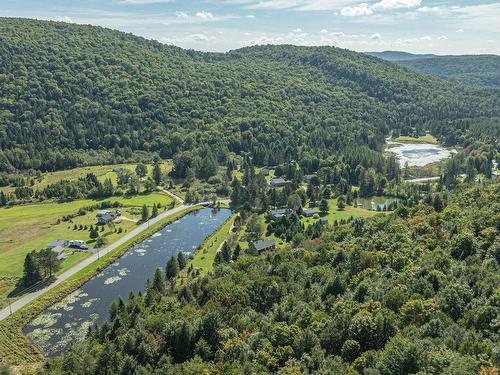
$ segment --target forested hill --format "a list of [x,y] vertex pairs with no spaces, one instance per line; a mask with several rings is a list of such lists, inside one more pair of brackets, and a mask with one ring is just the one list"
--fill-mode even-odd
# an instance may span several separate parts
[[481,55],[477,56],[443,56],[424,59],[419,59],[404,61],[397,61],[399,65],[415,70],[448,79],[452,81],[474,86],[490,88],[494,88],[500,90],[500,56],[492,55]]
[[128,34],[91,26],[21,19],[0,18],[0,172],[33,168],[43,170],[62,169],[99,159],[124,160],[139,150],[170,158],[182,151],[203,154],[208,148],[220,162],[231,152],[252,154],[258,164],[275,164],[292,159],[297,160],[306,154],[347,153],[356,145],[356,157],[382,150],[383,136],[390,128],[431,130],[446,143],[468,143],[471,118],[480,117],[487,123],[500,112],[500,100],[498,95],[452,84],[444,84],[441,80],[407,70],[369,56],[331,47],[262,46],[242,49],[225,54],[201,53],[164,45]]
[[369,219],[357,218],[350,223],[331,227],[320,237],[255,256],[241,253],[232,263],[219,262],[213,273],[184,283],[165,281],[165,273],[158,269],[141,296],[130,294],[128,302],[119,299],[110,306],[110,322],[92,330],[83,342],[73,347],[64,357],[52,360],[41,373],[50,374],[318,374],[377,374],[384,375],[429,374],[479,375],[497,374],[500,363],[500,269],[500,244],[498,235],[500,214],[500,183],[496,182],[480,187],[467,188],[449,197],[446,207],[422,203],[410,208],[402,206],[394,213]]

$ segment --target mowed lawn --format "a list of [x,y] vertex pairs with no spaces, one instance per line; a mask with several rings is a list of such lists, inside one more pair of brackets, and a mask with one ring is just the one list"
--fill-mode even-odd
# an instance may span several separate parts
[[229,235],[230,229],[235,220],[237,215],[232,215],[226,222],[203,243],[201,248],[196,251],[192,260],[191,263],[194,269],[200,269],[200,275],[203,276],[212,270],[216,254],[219,248]]
[[439,142],[438,141],[435,137],[430,134],[426,134],[425,136],[416,137],[406,136],[401,136],[394,139],[395,142],[410,143],[425,143],[436,144]]
[[[343,219],[346,220],[350,219],[352,217],[356,218],[357,217],[371,217],[384,212],[379,212],[365,209],[359,207],[355,207],[348,205],[342,210],[337,209],[337,199],[329,199],[329,213],[325,216],[321,216],[319,217],[328,219],[328,223],[332,225],[335,220],[339,221]],[[306,224],[311,224],[317,221],[318,219],[311,217],[307,218],[303,218],[302,222]]]
[[[77,216],[70,222],[61,221],[63,216],[77,213],[80,208],[90,206],[103,201],[119,201],[123,206],[122,215],[132,219],[139,219],[141,206],[145,204],[151,208],[153,204],[159,204],[163,207],[167,207],[171,204],[172,200],[167,194],[155,193],[134,196],[130,198],[124,197],[114,197],[103,200],[81,200],[64,203],[49,203],[33,204],[0,209],[0,276],[18,276],[22,275],[22,269],[25,256],[31,250],[44,248],[54,239],[77,239],[90,242],[89,230],[75,230],[73,225],[96,225],[95,212],[89,212],[85,215]],[[117,229],[122,227],[122,233],[117,233],[112,229],[105,226],[103,231],[98,234],[106,237],[110,243],[114,241],[136,225],[134,222],[123,220],[115,225]],[[80,254],[70,255],[63,265],[68,267],[74,263],[74,258],[83,256]]]
[[[44,173],[42,178],[35,183],[34,188],[43,188],[50,184],[56,183],[61,180],[73,180],[84,176],[89,173],[95,174],[102,183],[107,177],[111,179],[115,186],[117,183],[117,173],[112,170],[115,169],[126,169],[134,172],[137,164],[115,164],[113,165],[106,165],[82,167],[67,170]],[[162,172],[170,172],[172,168],[171,164],[167,162],[163,162],[160,164]],[[152,175],[152,165],[147,164],[148,171],[148,175]]]

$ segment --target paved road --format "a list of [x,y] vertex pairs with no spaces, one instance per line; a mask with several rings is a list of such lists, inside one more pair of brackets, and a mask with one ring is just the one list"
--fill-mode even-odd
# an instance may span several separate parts
[[[56,281],[41,289],[25,295],[11,304],[10,306],[0,311],[0,321],[4,319],[14,312],[18,310],[67,279],[84,268],[97,260],[101,256],[103,256],[112,251],[145,230],[150,226],[171,215],[179,212],[191,206],[192,205],[183,205],[164,212],[137,227],[109,246],[92,255],[63,273],[56,279]],[[208,204],[208,202],[203,202],[202,204]]]

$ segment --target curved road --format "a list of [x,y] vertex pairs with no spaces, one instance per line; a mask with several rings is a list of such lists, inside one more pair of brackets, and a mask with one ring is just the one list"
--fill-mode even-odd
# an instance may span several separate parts
[[[31,293],[26,294],[22,297],[11,304],[11,305],[0,311],[0,321],[4,319],[13,313],[56,286],[95,261],[101,256],[103,256],[114,250],[140,233],[159,221],[171,215],[184,210],[193,205],[182,205],[166,211],[140,225],[112,244],[96,253],[59,275],[54,282],[41,289]],[[199,205],[207,204],[209,202],[204,202]]]

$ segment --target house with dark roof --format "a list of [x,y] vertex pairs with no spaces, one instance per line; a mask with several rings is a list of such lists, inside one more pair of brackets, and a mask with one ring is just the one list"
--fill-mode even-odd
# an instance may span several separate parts
[[272,219],[277,219],[291,215],[293,211],[289,208],[280,208],[282,209],[278,209],[270,210],[269,213]]
[[311,217],[318,213],[317,209],[311,208],[303,208],[302,210],[302,214],[307,217]]
[[282,187],[291,182],[282,178],[272,178],[269,183],[270,187],[276,188],[277,187]]
[[121,211],[119,210],[101,210],[97,212],[96,216],[98,223],[99,224],[104,225],[109,223],[121,215]]
[[56,240],[52,240],[48,246],[47,247],[52,250],[53,249],[57,247],[62,247],[63,249],[69,246],[69,242],[67,240],[57,239]]
[[256,254],[260,254],[265,251],[270,250],[274,250],[276,245],[275,241],[274,240],[270,240],[264,239],[265,240],[261,240],[250,242],[249,245],[250,249]]
[[314,178],[317,177],[317,174],[313,173],[315,174],[308,174],[304,175],[304,181],[309,182]]
[[261,174],[264,176],[269,176],[270,171],[269,170],[268,168],[262,168],[261,170]]

